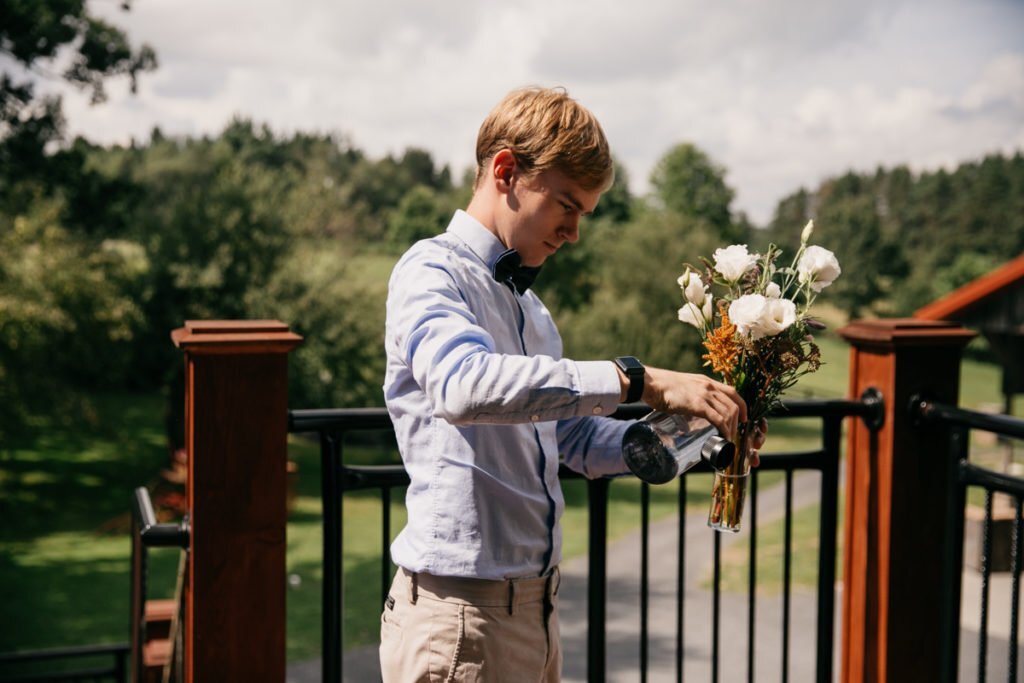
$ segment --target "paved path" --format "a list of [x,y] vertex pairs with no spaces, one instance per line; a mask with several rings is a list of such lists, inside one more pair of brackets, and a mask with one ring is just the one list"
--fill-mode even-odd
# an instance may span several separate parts
[[[607,658],[607,680],[613,683],[639,681],[639,594],[640,536],[636,532],[608,546]],[[703,511],[686,515],[686,551],[684,631],[684,681],[711,681],[711,592],[705,587],[711,571],[714,533],[706,527],[706,515]],[[650,588],[648,682],[675,681],[675,657],[677,520],[675,516],[652,523],[650,537]],[[564,657],[563,678],[568,683],[586,681],[586,557],[579,557],[563,564],[560,597],[560,617]],[[814,681],[817,602],[814,591],[794,589],[790,601],[789,682]],[[747,679],[747,602],[745,593],[721,595],[720,660],[719,680],[725,683]],[[755,610],[756,681],[782,681],[782,596],[758,593]],[[988,672],[993,681],[1006,678],[1010,583],[1007,575],[996,575],[991,584]],[[964,572],[961,649],[961,679],[977,680],[977,635],[980,612],[980,579],[975,571]],[[364,683],[379,680],[376,647],[357,648],[345,653],[345,681]],[[794,510],[817,501],[821,476],[810,472],[794,476]],[[761,491],[758,503],[759,523],[768,522],[784,514],[784,486]],[[319,680],[319,660],[289,664],[288,683],[311,683]],[[748,542],[747,533],[722,534],[723,550],[731,544]],[[841,598],[837,586],[836,613],[838,619]]]
[[[638,532],[616,542],[609,549],[608,577],[607,674],[608,681],[639,681],[639,580],[641,540]],[[686,551],[684,611],[684,680],[711,681],[711,637],[712,593],[706,587],[712,571],[714,533],[706,526],[706,510],[687,514],[685,535]],[[673,516],[652,524],[650,532],[649,635],[648,681],[675,681],[675,665],[677,518]],[[563,642],[565,653],[564,678],[567,682],[586,681],[586,558],[576,558],[563,566],[564,590],[560,596]],[[722,594],[720,637],[720,681],[746,680],[748,606],[745,594]],[[757,680],[778,680],[782,665],[782,596],[758,595],[755,610],[756,670]],[[813,590],[791,594],[790,677],[792,681],[812,680],[814,668],[813,648],[816,613],[816,599]],[[758,505],[759,523],[768,522],[784,514],[784,486],[759,491]],[[814,472],[794,476],[794,510],[817,501],[821,477]],[[723,551],[732,544],[749,542],[749,535],[742,533],[721,535]],[[749,525],[749,509],[743,523]]]

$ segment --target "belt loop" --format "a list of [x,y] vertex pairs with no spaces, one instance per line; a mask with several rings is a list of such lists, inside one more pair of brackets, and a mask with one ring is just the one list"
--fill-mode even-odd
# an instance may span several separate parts
[[557,565],[554,569],[552,576],[553,589],[550,595],[557,596],[560,585],[560,569]]
[[515,581],[509,579],[508,584],[508,607],[509,615],[514,615],[516,610],[516,600]]
[[418,598],[418,573],[411,573],[411,600],[412,604],[416,605]]

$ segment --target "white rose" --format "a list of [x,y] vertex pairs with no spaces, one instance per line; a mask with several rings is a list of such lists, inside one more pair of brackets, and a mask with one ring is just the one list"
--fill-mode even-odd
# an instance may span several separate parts
[[707,293],[707,288],[703,283],[700,277],[690,269],[688,267],[682,276],[677,281],[683,291],[683,294],[686,301],[699,307],[703,306]]
[[810,288],[817,293],[832,283],[841,273],[841,268],[833,252],[818,246],[808,246],[797,264],[800,283],[811,282]]
[[770,298],[766,300],[765,314],[762,318],[761,329],[765,336],[775,336],[791,326],[796,320],[796,307],[792,300],[777,298]]
[[777,283],[773,282],[769,282],[766,288],[765,296],[770,299],[777,299],[781,297],[781,288]]
[[692,325],[698,329],[702,329],[711,322],[712,310],[712,295],[707,295],[701,307],[693,303],[686,303],[678,312],[678,317],[680,321]]
[[729,320],[736,325],[738,333],[742,336],[747,336],[755,340],[765,336],[764,327],[767,311],[768,301],[764,296],[756,294],[749,294],[740,297],[731,303],[728,310]]
[[715,270],[719,273],[729,282],[736,282],[754,266],[759,258],[757,254],[748,254],[747,245],[732,245],[724,249],[716,249],[713,255],[715,263]]

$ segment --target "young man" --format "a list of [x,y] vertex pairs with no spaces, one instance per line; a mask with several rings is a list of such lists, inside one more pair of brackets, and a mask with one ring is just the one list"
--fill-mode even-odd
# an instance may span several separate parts
[[647,367],[632,358],[580,362],[562,358],[561,338],[546,308],[528,287],[539,266],[566,244],[579,240],[579,218],[591,213],[612,181],[613,165],[605,135],[593,115],[561,90],[530,88],[512,92],[488,115],[478,134],[475,191],[466,211],[457,211],[445,233],[414,245],[396,265],[389,286],[386,331],[387,370],[384,391],[403,460],[411,480],[406,496],[409,521],[390,548],[398,569],[382,615],[380,656],[384,681],[558,681],[561,661],[556,608],[563,500],[557,474],[560,457],[573,469],[593,478],[624,473],[621,438],[630,423],[606,418],[620,402],[641,400],[662,411],[702,415],[730,437],[746,414],[744,402],[732,388],[700,375]]

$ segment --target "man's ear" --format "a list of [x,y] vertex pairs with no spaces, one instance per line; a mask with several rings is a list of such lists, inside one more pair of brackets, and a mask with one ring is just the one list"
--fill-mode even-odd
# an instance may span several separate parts
[[503,149],[495,154],[491,162],[491,178],[499,192],[506,193],[510,191],[517,169],[517,164],[515,156],[509,149]]

